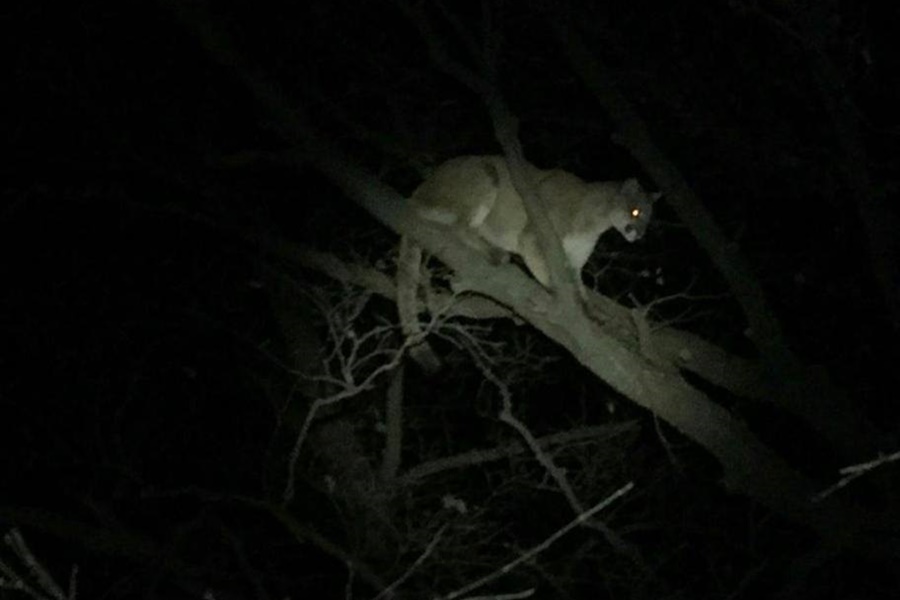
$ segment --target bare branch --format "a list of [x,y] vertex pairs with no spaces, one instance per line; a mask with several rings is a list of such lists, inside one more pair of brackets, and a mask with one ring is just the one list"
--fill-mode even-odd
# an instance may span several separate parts
[[73,567],[70,577],[68,593],[64,592],[46,568],[33,554],[18,529],[13,529],[4,536],[4,542],[12,551],[15,557],[30,573],[31,578],[36,586],[35,588],[26,581],[26,577],[21,575],[11,566],[0,558],[0,589],[7,589],[21,592],[35,600],[74,600],[76,593],[76,581],[77,567]]
[[591,519],[599,512],[616,500],[627,493],[635,486],[630,482],[614,492],[604,500],[580,514],[566,525],[555,532],[545,540],[514,560],[509,562],[487,575],[457,590],[437,598],[436,600],[453,600],[484,586],[512,571],[520,565],[531,560],[573,529]]

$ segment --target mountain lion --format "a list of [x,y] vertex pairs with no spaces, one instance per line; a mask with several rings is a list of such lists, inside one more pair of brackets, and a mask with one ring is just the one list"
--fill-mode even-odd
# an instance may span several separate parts
[[[549,270],[521,197],[512,184],[505,159],[501,156],[464,156],[449,160],[438,167],[413,193],[410,200],[421,218],[451,227],[466,243],[486,253],[496,262],[512,253],[519,255],[535,278],[546,287],[550,287]],[[652,203],[660,196],[645,191],[636,180],[588,183],[574,175],[558,169],[547,171],[528,165],[527,180],[537,193],[560,240],[568,263],[579,274],[593,251],[600,236],[609,229],[615,229],[631,243],[643,236],[652,213]],[[420,304],[417,297],[421,264],[421,248],[405,237],[400,246],[397,277],[397,302],[401,325],[407,340],[414,340],[409,349],[412,358],[429,374],[440,369],[440,360],[427,341],[419,320]]]
[[[499,250],[519,255],[533,276],[546,287],[550,286],[549,270],[521,197],[512,184],[505,159],[501,156],[464,156],[449,160],[438,167],[433,174],[414,191],[411,200],[419,216],[430,221],[452,227],[467,244],[496,256]],[[600,236],[609,229],[615,229],[630,243],[643,236],[652,213],[652,203],[660,196],[645,191],[636,180],[588,183],[574,175],[559,169],[541,170],[530,165],[527,175],[560,239],[569,264],[579,273],[592,253]]]

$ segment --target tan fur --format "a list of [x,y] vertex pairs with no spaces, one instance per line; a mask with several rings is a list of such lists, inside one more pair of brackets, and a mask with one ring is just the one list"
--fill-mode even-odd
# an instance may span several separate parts
[[[450,227],[465,241],[475,248],[493,253],[499,250],[519,255],[535,278],[549,288],[550,276],[546,261],[539,247],[537,235],[529,220],[523,201],[511,182],[505,159],[501,156],[462,156],[445,162],[412,194],[411,201],[421,218]],[[636,180],[588,183],[573,174],[558,169],[545,171],[530,166],[526,177],[543,203],[548,216],[560,239],[569,265],[579,273],[590,256],[600,236],[609,229],[615,229],[631,243],[644,235],[652,210],[652,202],[659,196],[645,191]]]
[[396,283],[397,287],[396,298],[400,323],[403,334],[410,342],[409,350],[410,356],[426,373],[432,374],[438,371],[441,365],[440,360],[428,342],[424,340],[424,332],[419,320],[420,305],[418,295],[422,257],[421,248],[406,236],[403,236],[398,253]]

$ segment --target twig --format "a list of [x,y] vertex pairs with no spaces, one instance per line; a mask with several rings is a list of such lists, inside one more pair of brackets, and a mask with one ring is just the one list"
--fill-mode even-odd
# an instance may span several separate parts
[[580,514],[566,525],[555,532],[545,540],[514,560],[509,562],[487,575],[457,590],[443,596],[435,597],[435,600],[453,600],[482,587],[508,573],[520,565],[530,560],[538,554],[546,550],[556,541],[576,527],[591,519],[594,515],[608,506],[617,499],[630,491],[634,486],[633,482],[629,482],[602,501],[586,511]]

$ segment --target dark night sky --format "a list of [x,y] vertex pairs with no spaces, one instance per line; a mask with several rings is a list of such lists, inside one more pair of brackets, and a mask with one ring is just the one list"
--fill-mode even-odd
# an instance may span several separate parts
[[[326,415],[299,462],[300,492],[284,513],[271,507],[296,429],[312,398],[328,389],[298,382],[297,336],[329,342],[322,306],[346,316],[355,293],[270,248],[313,248],[387,273],[399,239],[313,168],[291,158],[302,141],[256,99],[233,67],[200,44],[203,19],[181,23],[163,0],[157,3],[16,3],[0,11],[6,58],[3,133],[8,149],[0,209],[2,333],[0,525],[18,528],[61,583],[77,562],[80,598],[157,597],[277,598],[344,593],[349,556],[359,560],[354,596],[368,599],[407,570],[446,522],[444,539],[400,591],[410,598],[445,594],[519,556],[575,516],[532,458],[511,458],[450,472],[362,509],[326,483],[341,474],[357,483],[379,462],[386,377]],[[892,232],[898,223],[898,9],[839,2],[812,3],[797,21],[797,2],[573,2],[569,13],[646,125],[655,143],[753,269],[792,349],[805,365],[818,365],[861,417],[875,424],[880,451],[897,452],[898,341],[861,215],[858,173],[865,173],[876,219]],[[522,413],[541,435],[600,425],[627,429],[623,436],[570,446],[556,455],[590,505],[631,479],[638,489],[605,516],[613,529],[641,553],[640,569],[593,531],[576,530],[524,567],[477,593],[510,593],[534,587],[541,598],[886,598],[897,592],[896,555],[821,554],[813,533],[720,486],[720,469],[702,449],[614,392],[533,330],[498,319],[478,335],[502,348],[501,370],[514,374]],[[499,153],[487,112],[477,96],[434,66],[418,33],[393,0],[336,0],[275,6],[221,1],[207,14],[254,69],[350,160],[407,196],[427,169],[454,155]],[[616,138],[617,125],[579,78],[552,35],[547,2],[495,2],[492,15],[499,38],[498,85],[520,124],[525,156],[543,168],[561,167],[592,181],[640,177],[650,188],[659,185]],[[664,198],[646,237],[634,246],[604,236],[593,267],[601,291],[629,306],[654,302],[651,317],[699,335],[738,356],[752,356],[740,307],[710,260]],[[432,379],[408,369],[404,466],[507,443],[513,434],[496,420],[497,400],[465,353],[436,341],[451,367]],[[709,387],[701,388],[824,489],[847,460],[792,416]],[[434,35],[455,61],[478,68],[460,31],[481,47],[483,14],[477,2],[445,2],[447,15],[426,1]],[[850,505],[883,510],[897,494],[896,462],[849,486]],[[365,332],[396,318],[393,303],[375,294],[344,328]],[[856,126],[856,163],[828,105],[830,96]],[[450,495],[470,504],[465,516],[440,507]],[[823,63],[841,85],[837,93],[816,74]],[[22,565],[5,546],[0,561]]]

